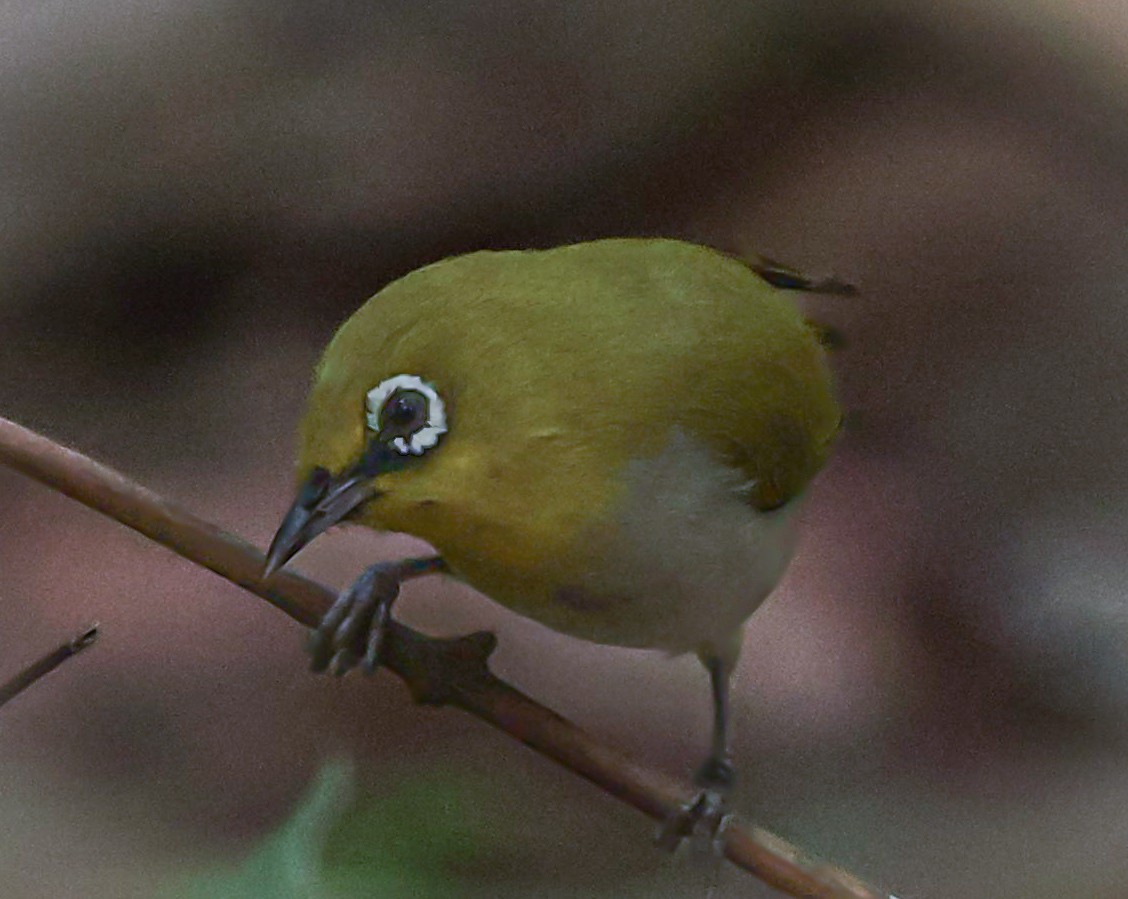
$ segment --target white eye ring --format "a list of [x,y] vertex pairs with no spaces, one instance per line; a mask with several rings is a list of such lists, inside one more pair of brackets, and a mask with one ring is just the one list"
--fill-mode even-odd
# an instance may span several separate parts
[[381,428],[380,415],[386,401],[397,390],[415,391],[426,397],[428,404],[428,416],[426,424],[408,437],[398,436],[392,442],[393,448],[402,455],[421,455],[438,443],[440,436],[448,431],[444,401],[431,385],[415,375],[402,374],[386,379],[366,394],[367,427],[377,434]]

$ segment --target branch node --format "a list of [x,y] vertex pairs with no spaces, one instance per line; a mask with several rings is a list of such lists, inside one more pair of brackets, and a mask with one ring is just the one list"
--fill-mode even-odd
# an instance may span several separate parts
[[395,637],[389,643],[389,667],[393,667],[406,683],[416,704],[439,706],[456,703],[459,693],[486,684],[494,678],[488,667],[488,660],[497,645],[497,638],[492,632],[482,631],[455,638],[438,638],[428,637],[407,629],[396,627]]

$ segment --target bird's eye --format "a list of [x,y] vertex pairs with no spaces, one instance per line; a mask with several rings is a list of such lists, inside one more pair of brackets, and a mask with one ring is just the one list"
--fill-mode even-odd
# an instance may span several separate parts
[[368,427],[380,441],[402,454],[420,455],[435,445],[447,429],[444,403],[435,388],[429,383],[414,375],[398,375],[384,381],[369,391],[366,397]]
[[381,430],[396,436],[408,436],[427,424],[428,416],[428,400],[423,394],[412,390],[402,390],[394,393],[386,400],[380,412]]

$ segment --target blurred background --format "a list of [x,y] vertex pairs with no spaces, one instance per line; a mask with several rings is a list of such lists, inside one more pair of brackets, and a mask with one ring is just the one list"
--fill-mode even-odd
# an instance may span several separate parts
[[[748,3],[735,0],[298,3],[294,0],[9,0],[0,10],[0,413],[74,445],[262,545],[290,501],[293,436],[312,365],[337,323],[388,280],[444,255],[485,247],[531,247],[612,235],[669,235],[762,254],[860,284],[859,298],[811,298],[810,312],[844,329],[850,345],[836,360],[851,427],[808,504],[803,548],[781,591],[753,620],[735,689],[738,809],[755,822],[905,897],[1128,897],[1128,358],[1128,7],[1114,0]],[[149,896],[212,876],[213,895],[271,895],[242,876],[267,843],[325,797],[313,784],[326,759],[353,759],[356,804],[316,820],[335,824],[326,852],[342,896],[349,876],[378,896],[703,896],[701,874],[651,848],[651,822],[463,714],[416,709],[391,675],[333,681],[308,675],[298,627],[264,603],[16,474],[0,472],[0,680],[93,619],[105,630],[99,645],[0,711],[0,868],[6,897]],[[519,619],[457,585],[421,582],[408,588],[396,614],[428,632],[499,631],[498,673],[647,764],[688,777],[708,739],[707,683],[694,662],[581,644]],[[419,547],[347,530],[304,553],[298,567],[339,586],[368,563]],[[718,896],[772,896],[756,880],[728,869]]]

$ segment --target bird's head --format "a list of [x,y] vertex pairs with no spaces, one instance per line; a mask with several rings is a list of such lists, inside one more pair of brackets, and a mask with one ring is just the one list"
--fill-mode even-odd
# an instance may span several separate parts
[[[537,327],[537,297],[558,295],[559,281],[556,271],[534,263],[540,256],[516,252],[478,252],[455,257],[418,269],[386,286],[357,310],[334,335],[317,366],[299,433],[297,497],[276,533],[268,554],[267,573],[280,567],[319,534],[346,519],[378,529],[411,533],[441,548],[443,539],[473,531],[479,541],[486,539],[474,520],[497,523],[499,516],[482,509],[495,499],[507,517],[517,496],[525,497],[544,487],[543,471],[573,472],[575,459],[567,454],[577,441],[556,440],[572,383],[544,363],[548,357],[565,358],[585,343],[567,339],[567,329]],[[499,471],[506,471],[508,492],[500,490]],[[526,345],[535,334],[541,334],[536,350]],[[565,353],[552,342],[563,338]]]
[[423,375],[407,372],[388,373],[395,360],[383,359],[370,339],[359,344],[356,337],[367,329],[345,326],[331,343],[319,365],[299,436],[297,495],[278,530],[268,551],[266,575],[281,567],[315,537],[347,518],[364,519],[370,506],[387,492],[390,480],[426,464],[427,455],[438,452],[448,429],[448,408],[437,386]]

